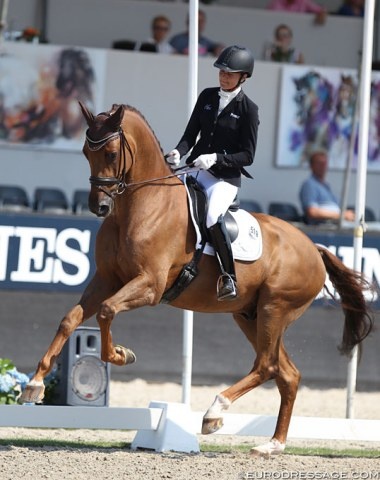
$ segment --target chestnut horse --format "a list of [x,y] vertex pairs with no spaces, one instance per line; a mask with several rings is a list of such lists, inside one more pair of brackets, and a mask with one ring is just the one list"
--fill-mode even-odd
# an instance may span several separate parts
[[[142,115],[130,106],[120,105],[95,116],[81,104],[82,112],[89,126],[83,150],[91,169],[89,204],[91,211],[104,219],[96,239],[96,272],[78,303],[64,317],[53,340],[21,398],[21,402],[40,402],[44,394],[44,378],[50,371],[65,342],[75,329],[91,316],[96,315],[101,333],[101,359],[118,366],[135,362],[135,355],[131,350],[113,343],[110,328],[116,313],[159,304],[165,291],[173,285],[182,268],[194,255],[196,238],[189,212],[187,194],[183,184],[166,163],[158,140]],[[202,433],[211,433],[222,427],[224,410],[239,397],[270,379],[274,379],[280,392],[281,400],[276,428],[272,440],[251,450],[254,454],[266,456],[284,451],[288,429],[301,375],[284,348],[283,335],[288,326],[303,314],[324,286],[327,272],[341,299],[345,315],[342,351],[347,354],[370,333],[372,325],[363,294],[368,285],[360,274],[344,266],[340,260],[323,247],[317,246],[301,231],[285,221],[263,214],[255,214],[262,230],[263,242],[262,256],[255,262],[237,261],[238,297],[230,301],[217,301],[216,288],[220,268],[214,256],[202,255],[199,264],[199,274],[179,296],[169,303],[174,307],[209,313],[230,312],[256,352],[256,358],[250,372],[234,385],[219,394],[204,416]]]

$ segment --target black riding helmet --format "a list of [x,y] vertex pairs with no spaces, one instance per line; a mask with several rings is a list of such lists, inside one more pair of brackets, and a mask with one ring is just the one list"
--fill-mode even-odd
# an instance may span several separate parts
[[250,50],[246,48],[241,46],[234,45],[224,49],[220,54],[214,64],[216,68],[230,72],[241,72],[247,74],[248,78],[252,76],[254,65],[254,60],[253,55]]

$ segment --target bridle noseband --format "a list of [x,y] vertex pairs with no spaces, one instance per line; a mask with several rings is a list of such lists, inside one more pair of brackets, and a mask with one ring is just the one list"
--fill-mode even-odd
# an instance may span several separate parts
[[[98,151],[111,141],[117,138],[119,138],[120,143],[119,154],[121,161],[119,164],[118,174],[114,177],[108,177],[90,176],[89,178],[90,184],[95,186],[107,195],[112,198],[116,195],[122,194],[125,190],[127,186],[125,179],[126,173],[126,159],[125,146],[131,156],[132,166],[134,162],[134,158],[132,150],[122,128],[120,126],[118,131],[114,132],[99,140],[94,140],[89,137],[89,128],[86,133],[86,140],[89,150],[94,151]],[[111,192],[107,191],[102,187],[109,187],[117,185],[117,188]]]

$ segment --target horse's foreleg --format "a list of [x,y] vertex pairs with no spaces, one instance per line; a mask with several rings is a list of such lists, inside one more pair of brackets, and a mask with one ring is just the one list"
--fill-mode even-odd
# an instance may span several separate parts
[[103,307],[102,313],[98,314],[97,319],[101,333],[101,359],[105,362],[109,362],[115,365],[121,366],[133,363],[136,361],[136,357],[134,353],[131,349],[118,345],[114,346],[113,344],[112,335],[110,330],[111,324],[115,315],[109,310],[105,314],[105,310]]
[[128,311],[137,308],[158,303],[160,297],[157,293],[154,282],[151,282],[148,277],[142,275],[136,277],[122,288],[114,295],[103,302],[98,312],[97,319],[101,333],[101,356],[102,360],[119,366],[129,364],[135,362],[136,358],[132,350],[119,345],[113,345],[112,335],[110,330],[112,322],[116,314],[122,311]]
[[61,321],[59,327],[55,336],[47,351],[38,364],[36,371],[32,378],[22,393],[19,399],[19,403],[39,403],[44,397],[44,379],[52,369],[55,361],[67,340],[77,327],[87,319],[94,315],[103,299],[106,294],[101,281],[95,276],[85,291],[79,303],[70,310]]
[[44,379],[53,368],[55,360],[60,353],[66,341],[77,326],[79,326],[83,319],[83,310],[80,305],[76,305],[62,320],[55,336],[46,353],[39,362],[35,373],[32,378],[23,391],[19,399],[19,403],[39,403],[44,397],[44,392],[45,388],[44,383]]

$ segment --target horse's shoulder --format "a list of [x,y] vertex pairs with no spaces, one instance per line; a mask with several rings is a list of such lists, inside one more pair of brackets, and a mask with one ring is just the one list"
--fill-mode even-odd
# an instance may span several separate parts
[[103,220],[98,230],[96,239],[97,243],[110,241],[113,236],[118,234],[119,230],[118,224],[117,224],[116,220],[113,215],[110,215]]

